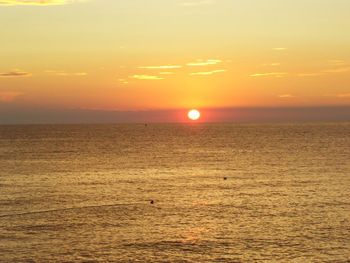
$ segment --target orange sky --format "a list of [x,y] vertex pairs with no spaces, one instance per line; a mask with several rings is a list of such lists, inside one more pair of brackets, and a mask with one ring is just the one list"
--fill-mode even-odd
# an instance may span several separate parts
[[34,1],[6,0],[0,2],[1,43],[0,56],[0,103],[3,108],[14,106],[32,108],[78,109],[97,110],[151,110],[201,108],[342,106],[350,105],[350,18],[348,14],[350,4],[349,0],[249,0],[245,1],[231,0],[144,0],[134,1],[112,0],[68,1],[60,0]]

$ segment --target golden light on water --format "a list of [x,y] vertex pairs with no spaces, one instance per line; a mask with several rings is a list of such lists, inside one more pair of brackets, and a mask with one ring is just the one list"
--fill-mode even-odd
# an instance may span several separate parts
[[193,109],[189,111],[188,114],[188,118],[192,120],[198,120],[200,117],[200,112],[197,110]]

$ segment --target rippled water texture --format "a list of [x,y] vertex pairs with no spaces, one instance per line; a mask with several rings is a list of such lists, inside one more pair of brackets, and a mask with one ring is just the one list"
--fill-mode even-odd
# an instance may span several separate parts
[[194,124],[104,125],[0,126],[0,262],[223,262],[350,262],[350,123],[326,123],[321,124]]

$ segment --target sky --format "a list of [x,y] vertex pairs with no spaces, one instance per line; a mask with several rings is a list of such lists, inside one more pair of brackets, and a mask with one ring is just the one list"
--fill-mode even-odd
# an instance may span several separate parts
[[[93,122],[103,119],[114,122],[153,121],[186,121],[183,117],[188,109],[197,108],[202,111],[202,121],[282,120],[292,115],[285,113],[290,109],[302,119],[313,120],[350,120],[350,0],[344,0],[79,0],[0,0],[0,123],[55,122]],[[253,119],[244,118],[244,111],[256,112]],[[274,118],[264,119],[272,110]]]

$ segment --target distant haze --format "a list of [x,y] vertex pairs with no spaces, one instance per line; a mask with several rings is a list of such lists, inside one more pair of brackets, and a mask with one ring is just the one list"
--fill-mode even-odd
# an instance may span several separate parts
[[[44,124],[67,123],[141,123],[164,122],[191,122],[187,117],[187,109],[169,110],[121,111],[86,110],[78,109],[64,110],[60,109],[30,108],[8,108],[0,107],[0,124]],[[345,107],[306,107],[272,108],[227,108],[199,109],[201,112],[201,119],[194,122],[274,122],[309,121],[350,121],[350,106]]]

